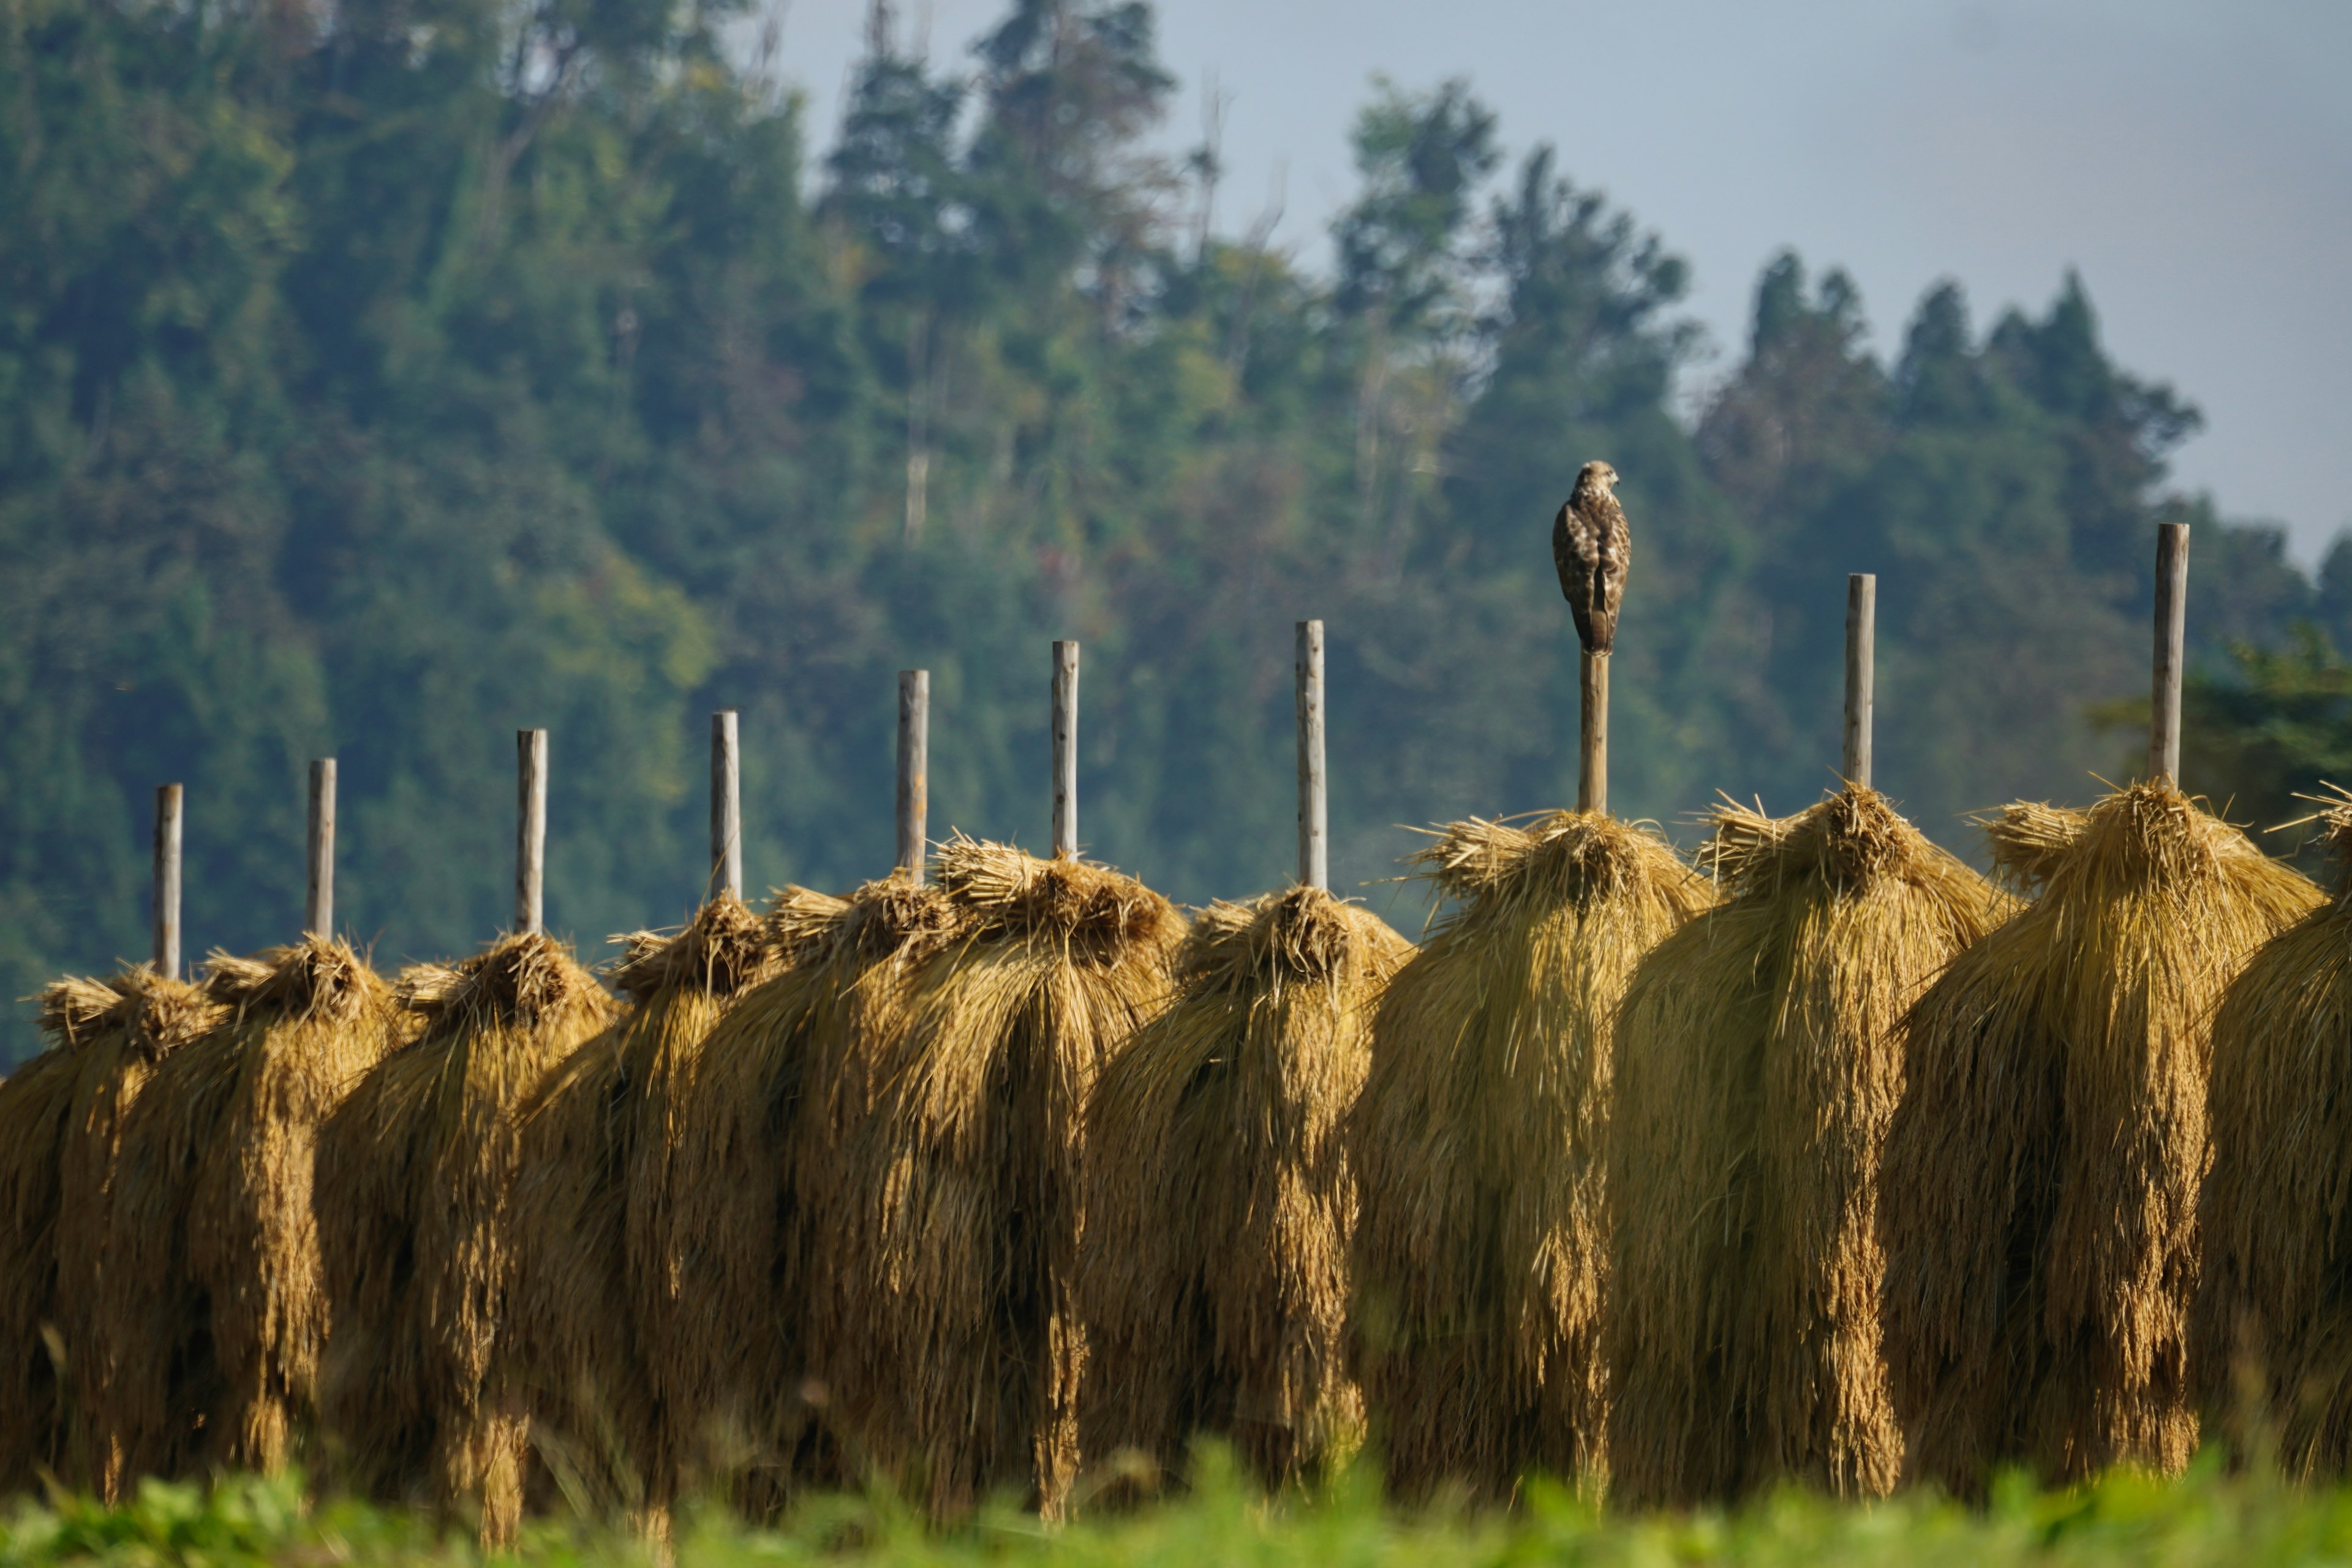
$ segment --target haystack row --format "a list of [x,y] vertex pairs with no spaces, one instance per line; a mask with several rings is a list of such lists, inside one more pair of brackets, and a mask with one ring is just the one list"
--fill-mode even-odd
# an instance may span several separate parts
[[[772,1515],[806,1489],[882,1480],[940,1518],[1006,1494],[1053,1518],[1180,1483],[1196,1437],[1225,1440],[1269,1488],[1312,1482],[1369,1448],[1400,1496],[1505,1500],[1544,1473],[1635,1507],[1721,1502],[1782,1481],[1873,1497],[1907,1479],[1973,1494],[2004,1464],[2070,1479],[2118,1461],[2178,1469],[2208,1426],[2307,1474],[2352,1467],[2352,931],[2345,910],[2178,790],[2182,531],[2164,535],[2148,775],[2083,813],[2019,804],[1988,821],[2000,889],[1930,842],[1870,785],[1872,579],[1853,580],[1843,787],[1793,817],[1726,805],[1695,865],[1607,806],[1607,679],[1630,544],[1607,465],[1589,465],[1555,526],[1555,555],[1583,645],[1579,808],[1446,826],[1417,857],[1436,917],[1418,948],[1328,887],[1320,623],[1298,628],[1299,863],[1295,885],[1195,914],[1077,853],[1076,644],[1055,645],[1053,855],[951,835],[931,866],[923,817],[928,681],[902,677],[898,866],[841,899],[792,887],[761,914],[742,901],[733,715],[715,722],[710,897],[680,931],[635,933],[602,981],[542,928],[546,733],[523,732],[515,924],[475,957],[383,978],[332,931],[332,763],[313,772],[310,902],[302,941],[178,979],[176,786],[160,799],[155,962],[42,994],[49,1048],[0,1086],[0,1491],[52,1482],[120,1497],[139,1477],[304,1465],[341,1488],[429,1507],[503,1542],[533,1508],[622,1517],[658,1537],[684,1495]],[[2349,795],[2323,805],[2331,841],[2352,844]]]

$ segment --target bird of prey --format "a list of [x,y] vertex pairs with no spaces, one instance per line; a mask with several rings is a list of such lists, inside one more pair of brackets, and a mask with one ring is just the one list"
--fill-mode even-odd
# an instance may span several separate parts
[[1622,509],[1611,490],[1619,477],[1608,463],[1594,460],[1584,465],[1553,524],[1552,547],[1562,592],[1570,605],[1582,647],[1589,652],[1604,655],[1610,653],[1631,555],[1630,531]]

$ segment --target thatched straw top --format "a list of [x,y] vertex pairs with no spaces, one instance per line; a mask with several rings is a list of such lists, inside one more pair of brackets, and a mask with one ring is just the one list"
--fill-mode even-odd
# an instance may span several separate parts
[[830,940],[838,921],[848,907],[848,900],[794,884],[774,892],[765,921],[770,943],[787,964],[797,965]]
[[2336,893],[2338,905],[2352,904],[2352,791],[2333,783],[2321,785],[2326,794],[2297,796],[2320,807],[2311,816],[2280,826],[2285,827],[2316,822],[2318,844],[2336,867]]
[[1182,921],[1170,901],[1129,876],[1072,858],[1038,859],[1013,847],[977,840],[960,834],[944,845],[939,858],[939,884],[975,935],[1044,936],[1075,946],[1114,950],[1131,942],[1149,942],[1171,937],[1181,929]]
[[[1383,973],[1394,968],[1397,958],[1384,950],[1406,946],[1369,911],[1316,888],[1297,887],[1244,903],[1216,900],[1199,912],[1175,964],[1180,984],[1220,992],[1251,993],[1286,983],[1352,983],[1377,968]],[[1385,943],[1365,940],[1368,927],[1389,938]]]
[[132,1058],[151,1062],[201,1036],[219,1019],[219,1008],[202,988],[160,976],[144,963],[125,969],[108,983],[84,977],[69,977],[50,984],[37,994],[40,1027],[58,1049],[74,1050],[102,1030],[121,1028]]
[[1525,826],[1473,818],[1430,831],[1436,841],[1409,858],[1445,896],[1475,901],[1502,899],[1584,904],[1688,873],[1669,847],[1649,825],[1630,823],[1601,813],[1557,811],[1536,817]]
[[641,931],[611,938],[626,948],[609,973],[613,984],[625,994],[641,1000],[668,986],[690,987],[722,998],[738,995],[772,973],[778,963],[773,921],[762,921],[732,894],[723,890],[677,931]]
[[2051,890],[2059,880],[2073,877],[2171,881],[2220,860],[2267,860],[2267,857],[2238,828],[2209,814],[2169,783],[2153,780],[2122,788],[2084,812],[2032,803],[2017,803],[1983,818],[1998,873],[2022,890]]
[[418,964],[403,971],[396,984],[399,1001],[422,1015],[429,1030],[449,1026],[483,1030],[509,1026],[531,1028],[542,1017],[575,1005],[597,992],[593,977],[577,964],[562,943],[542,933],[522,933],[505,938],[475,955],[452,965]]
[[215,1002],[241,1014],[248,1010],[267,1010],[292,1019],[314,1019],[333,1023],[353,1022],[372,1005],[388,1001],[388,988],[349,943],[310,936],[292,944],[273,948],[249,958],[215,951],[205,963],[204,990]]
[[1762,890],[1787,879],[1817,877],[1836,889],[1853,889],[1890,879],[1916,881],[1943,868],[1944,857],[1876,791],[1860,788],[1843,791],[1792,816],[1777,819],[1727,799],[1709,815],[1714,833],[1699,851],[1698,862],[1731,897]]
[[2038,893],[2084,830],[2089,813],[2082,810],[2054,806],[2045,803],[2019,802],[1976,818],[1986,833],[1996,876],[2022,894]]

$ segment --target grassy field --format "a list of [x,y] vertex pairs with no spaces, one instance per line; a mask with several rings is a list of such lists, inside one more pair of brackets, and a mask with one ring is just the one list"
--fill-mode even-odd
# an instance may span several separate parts
[[[1747,1564],[2205,1564],[2352,1563],[2352,1490],[2305,1491],[2202,1468],[2179,1483],[2118,1474],[2078,1490],[2042,1492],[2010,1484],[1982,1510],[1914,1497],[1872,1507],[1841,1507],[1800,1495],[1781,1495],[1726,1516],[1624,1518],[1601,1514],[1560,1489],[1540,1489],[1514,1515],[1403,1514],[1383,1507],[1369,1486],[1347,1479],[1319,1496],[1265,1503],[1213,1461],[1194,1493],[1182,1500],[1049,1530],[1010,1510],[953,1532],[927,1531],[899,1510],[866,1498],[814,1501],[782,1530],[752,1531],[716,1516],[680,1523],[677,1568],[759,1568],[819,1562],[886,1565],[1035,1564],[1055,1568],[1176,1568],[1180,1565],[1331,1563],[1355,1568],[1496,1568],[1539,1563],[1612,1565]],[[17,1504],[0,1526],[0,1568],[69,1563],[319,1568],[343,1563],[474,1564],[481,1554],[416,1516],[337,1501],[307,1504],[298,1482],[230,1479],[213,1489],[150,1484],[131,1506],[107,1510],[81,1500]],[[518,1556],[533,1564],[646,1564],[649,1552],[621,1532],[588,1523],[541,1521],[530,1527]]]

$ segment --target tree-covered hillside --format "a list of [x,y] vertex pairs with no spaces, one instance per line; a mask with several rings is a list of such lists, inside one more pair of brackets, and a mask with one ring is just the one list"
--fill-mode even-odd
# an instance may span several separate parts
[[[143,953],[149,786],[187,783],[189,942],[242,950],[289,936],[299,916],[304,760],[341,757],[343,923],[390,959],[467,951],[507,915],[515,728],[553,731],[550,920],[584,940],[684,916],[701,887],[702,739],[712,707],[743,710],[750,879],[840,885],[887,868],[894,671],[934,671],[932,826],[1044,839],[1047,640],[1085,642],[1082,831],[1090,850],[1187,900],[1261,890],[1290,868],[1290,623],[1329,623],[1336,881],[1390,877],[1412,822],[1554,805],[1573,797],[1575,647],[1548,557],[1548,520],[1581,460],[1608,457],[1638,533],[1615,672],[1618,807],[1678,823],[1721,789],[1793,810],[1831,780],[1845,573],[1881,574],[1881,779],[1937,837],[1964,841],[1958,813],[2022,794],[2080,799],[2131,750],[2089,711],[2144,691],[2152,521],[2195,520],[2193,638],[2300,647],[2323,673],[2352,620],[2352,553],[2307,582],[2272,530],[2233,527],[2165,486],[2165,454],[2196,427],[2193,406],[2108,358],[2083,282],[2056,279],[2048,309],[1979,324],[1949,286],[1920,301],[1889,361],[1865,353],[1864,305],[1846,279],[1783,258],[1758,283],[1753,336],[1691,421],[1675,401],[1696,348],[1671,245],[1595,192],[1572,147],[1517,146],[1465,84],[1374,89],[1355,130],[1360,178],[1325,268],[1199,222],[1216,160],[1153,153],[1171,94],[1146,4],[1021,0],[966,55],[913,58],[879,7],[842,127],[805,125],[783,59],[730,54],[721,0],[0,0],[0,984],[18,996],[52,973]],[[2257,737],[2210,765],[2293,773]],[[2245,710],[2225,667],[2214,722]],[[0,1058],[30,1044],[17,1008]]]

